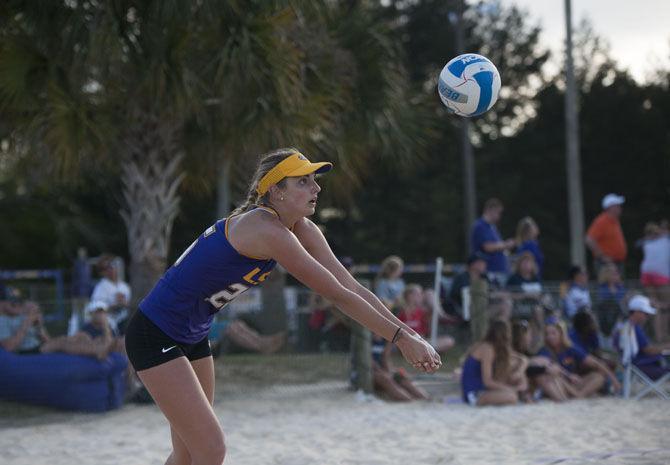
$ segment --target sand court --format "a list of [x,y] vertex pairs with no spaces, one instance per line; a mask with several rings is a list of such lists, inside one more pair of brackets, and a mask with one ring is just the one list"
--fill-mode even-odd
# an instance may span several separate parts
[[[670,404],[661,400],[628,401],[617,398],[604,398],[558,404],[548,402],[500,408],[472,408],[457,402],[454,396],[441,401],[395,404],[379,401],[364,401],[338,381],[317,384],[268,387],[251,393],[236,388],[216,402],[215,409],[226,433],[228,448],[226,463],[242,465],[308,465],[485,464],[633,464],[646,465],[670,463]],[[32,465],[36,464],[69,465],[162,464],[170,451],[167,423],[155,406],[126,405],[120,410],[101,415],[53,413],[24,419],[3,418],[0,431],[0,447],[5,465]]]

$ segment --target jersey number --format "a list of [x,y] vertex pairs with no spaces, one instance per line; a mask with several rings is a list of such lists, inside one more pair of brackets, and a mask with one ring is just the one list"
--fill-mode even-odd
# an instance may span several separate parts
[[206,299],[211,305],[215,307],[218,311],[239,295],[248,289],[250,287],[239,283],[230,285],[227,289],[218,292]]

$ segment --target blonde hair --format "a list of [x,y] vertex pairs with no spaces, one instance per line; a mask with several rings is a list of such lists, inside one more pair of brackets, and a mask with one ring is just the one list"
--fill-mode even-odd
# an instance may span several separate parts
[[553,326],[559,331],[560,335],[560,340],[562,345],[564,349],[572,346],[572,342],[568,336],[568,332],[565,323],[562,321],[557,319],[554,321],[546,322],[544,331],[546,332],[547,328]]
[[[245,212],[255,205],[267,204],[269,196],[269,191],[261,196],[256,191],[258,185],[261,179],[273,168],[280,162],[297,152],[297,149],[291,147],[274,150],[260,156],[258,164],[249,186],[246,201],[232,212],[231,216]],[[284,178],[276,184],[281,187],[286,183]]]
[[539,229],[536,223],[532,217],[526,216],[519,221],[517,225],[516,232],[516,238],[518,243],[520,244],[525,241],[530,239],[533,229]]
[[395,255],[392,255],[387,257],[382,261],[378,275],[378,279],[388,279],[392,273],[400,269],[404,266],[404,262],[400,257]]

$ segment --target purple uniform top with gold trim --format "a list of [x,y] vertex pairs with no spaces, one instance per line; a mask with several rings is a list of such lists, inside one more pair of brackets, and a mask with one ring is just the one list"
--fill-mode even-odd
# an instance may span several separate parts
[[[140,311],[170,337],[176,341],[187,344],[192,344],[200,341],[208,335],[214,315],[243,292],[263,282],[277,263],[273,260],[258,259],[240,254],[228,241],[228,218],[218,221],[197,238],[165,273],[152,290],[139,304]],[[256,207],[275,214],[272,209],[261,207]]]

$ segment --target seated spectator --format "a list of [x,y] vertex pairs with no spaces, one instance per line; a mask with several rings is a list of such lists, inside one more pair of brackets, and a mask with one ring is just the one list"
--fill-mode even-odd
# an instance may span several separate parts
[[112,327],[107,310],[108,306],[103,302],[90,301],[85,308],[85,313],[87,321],[74,336],[87,337],[92,341],[96,341],[109,347],[109,351],[125,352],[123,337],[118,338],[118,332]]
[[[410,284],[405,289],[403,293],[403,302],[398,318],[424,338],[430,339],[430,314],[425,306],[423,290],[418,284]],[[435,350],[440,353],[444,353],[454,345],[454,339],[448,336],[444,335],[437,338]]]
[[668,367],[663,365],[663,352],[670,350],[670,343],[656,344],[650,344],[643,328],[647,320],[649,315],[655,315],[657,310],[651,306],[650,300],[646,297],[641,295],[634,295],[628,303],[628,325],[624,324],[614,333],[614,343],[618,350],[622,351],[621,339],[622,337],[622,332],[627,329],[633,333],[626,336],[634,340],[632,358],[632,363],[649,377],[654,380],[658,379],[670,370]]
[[545,346],[537,354],[563,367],[563,372],[569,382],[566,386],[570,397],[581,398],[590,397],[605,388],[608,380],[617,392],[621,387],[615,376],[606,365],[591,355],[572,345],[563,324],[553,316],[545,323]]
[[120,279],[119,272],[116,267],[112,256],[108,255],[103,255],[97,262],[96,267],[101,278],[94,288],[91,297],[91,301],[101,301],[108,305],[108,314],[113,327],[118,330],[120,334],[124,333],[125,324],[130,315],[130,307],[131,291],[129,285]]
[[564,307],[565,315],[571,320],[578,311],[583,310],[591,310],[592,306],[590,294],[588,286],[588,274],[581,266],[575,265],[569,269],[569,286],[566,294],[564,298]]
[[21,354],[32,354],[56,352],[61,352],[78,355],[92,356],[102,360],[106,358],[110,350],[110,346],[93,341],[89,336],[82,333],[70,337],[62,336],[51,338],[44,327],[42,314],[38,306],[33,302],[11,302],[1,308],[3,312],[0,316],[0,346],[5,350]]
[[382,261],[379,272],[374,281],[374,293],[387,308],[392,309],[401,304],[402,294],[405,288],[405,283],[402,278],[404,263],[400,257],[396,256],[389,256]]
[[393,346],[384,339],[376,335],[373,335],[372,344],[373,376],[374,387],[376,391],[387,396],[394,401],[429,400],[429,396],[427,392],[414,384],[404,369],[395,367],[392,363],[390,354]]
[[513,349],[519,354],[526,359],[528,364],[525,373],[529,381],[529,388],[524,398],[535,397],[535,393],[539,390],[541,394],[556,402],[561,402],[569,399],[567,381],[562,375],[562,367],[546,358],[547,357],[535,356],[531,350],[531,335],[528,322],[524,320],[518,320],[513,323],[512,328],[512,341]]
[[541,250],[537,239],[540,232],[539,228],[533,218],[529,217],[524,217],[518,222],[516,233],[516,239],[517,247],[514,253],[518,256],[527,251],[533,254],[536,264],[538,277],[541,279],[544,267],[544,256]]
[[528,383],[525,374],[527,363],[524,359],[515,355],[511,345],[510,327],[506,321],[496,320],[491,323],[485,337],[470,349],[463,365],[461,381],[463,398],[464,402],[474,406],[514,404],[518,402],[519,394],[527,391]]
[[508,280],[506,286],[509,291],[515,303],[512,316],[531,320],[537,337],[534,338],[538,340],[544,320],[544,310],[542,304],[542,296],[543,288],[538,275],[537,268],[533,254],[529,252],[523,252],[517,259],[514,266],[514,272]]
[[216,330],[219,335],[213,338],[213,334],[210,334],[210,342],[213,354],[217,357],[223,349],[231,346],[263,354],[270,354],[275,353],[281,349],[284,345],[286,340],[286,333],[283,331],[269,335],[262,335],[241,319],[228,320],[216,322]]
[[455,276],[452,282],[449,294],[449,306],[454,309],[455,313],[462,317],[463,315],[463,294],[468,290],[473,279],[486,279],[487,263],[485,255],[478,252],[471,254],[467,261],[467,269]]
[[612,370],[616,368],[617,363],[607,354],[601,350],[600,341],[597,323],[591,312],[585,311],[578,311],[575,315],[572,321],[572,327],[568,332],[570,340],[574,346],[595,357],[604,363]]

